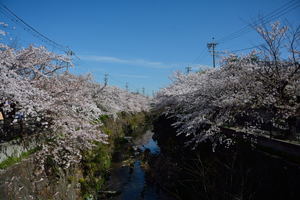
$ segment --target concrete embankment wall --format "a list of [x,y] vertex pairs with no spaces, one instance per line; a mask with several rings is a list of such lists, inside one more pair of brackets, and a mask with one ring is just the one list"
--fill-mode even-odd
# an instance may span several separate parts
[[37,135],[32,135],[25,138],[20,138],[16,139],[6,142],[0,143],[0,163],[9,158],[10,157],[17,157],[21,156],[22,153],[27,152],[35,148],[44,140],[41,136]]

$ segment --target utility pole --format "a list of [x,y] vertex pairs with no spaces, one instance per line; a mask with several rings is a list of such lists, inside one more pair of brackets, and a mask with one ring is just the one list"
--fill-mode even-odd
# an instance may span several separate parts
[[127,81],[125,87],[127,92],[129,89],[128,82]]
[[191,72],[192,68],[193,67],[188,66],[184,69],[186,69],[186,73],[189,74]]
[[143,96],[145,96],[145,88],[143,86],[142,91]]
[[207,43],[207,46],[209,50],[209,52],[212,52],[213,60],[213,66],[215,69],[215,48],[217,44],[217,43],[214,42],[214,38],[213,36],[212,41],[213,42]]
[[[66,53],[69,58],[70,58],[76,54],[71,50],[68,50]],[[69,72],[69,65],[70,65],[68,61],[67,63],[67,67],[66,71]]]
[[105,73],[104,78],[104,86],[107,86],[108,82],[108,75],[109,74]]

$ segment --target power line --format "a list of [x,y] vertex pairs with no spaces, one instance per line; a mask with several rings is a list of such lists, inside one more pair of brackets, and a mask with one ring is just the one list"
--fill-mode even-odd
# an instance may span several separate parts
[[226,41],[232,40],[241,36],[253,30],[253,28],[252,26],[258,25],[260,23],[265,24],[283,15],[300,6],[299,1],[295,0],[292,0],[273,11],[260,19],[253,22],[253,25],[247,25],[236,31],[219,39],[218,42],[219,43],[223,43]]
[[[267,23],[272,20],[285,14],[289,11],[293,9],[299,6],[296,1],[296,4],[295,4],[290,5],[286,8],[283,8],[289,4],[294,2],[296,0],[292,0],[279,8],[275,10],[261,19],[263,23],[263,24]],[[218,40],[218,42],[225,42],[225,41],[234,39],[253,30],[251,25],[247,25],[237,31],[230,34]],[[254,25],[257,25],[259,22],[257,19],[254,23]],[[292,7],[290,6],[295,6],[291,9],[290,8]],[[286,12],[287,9],[290,9],[290,10],[287,11]],[[285,13],[282,13],[280,12],[284,12]],[[294,5],[298,5],[296,6]]]
[[[104,79],[103,78],[104,82],[104,85],[108,85],[108,80],[111,80],[113,82],[120,83],[118,84],[125,85],[125,89],[127,89],[126,86],[127,86],[129,90],[128,84],[129,86],[129,82],[125,82],[121,81],[116,78],[112,78],[115,77],[111,74],[105,72],[105,73],[97,71],[99,72],[96,72],[102,75],[103,75]],[[136,86],[137,85],[131,84],[132,87],[133,85],[133,89],[140,88]],[[78,62],[77,66],[81,66],[83,65],[80,65]]]
[[12,11],[4,5],[1,2],[0,5],[0,11],[9,18],[13,21],[17,23],[22,25],[26,31],[31,32],[32,35],[33,33],[33,36],[37,36],[41,38],[43,42],[45,42],[55,47],[56,48],[61,50],[69,54],[74,55],[74,52],[72,51],[67,47],[57,43],[46,36],[27,23],[22,19],[19,17]]
[[[218,43],[223,43],[226,41],[232,40],[241,36],[253,30],[253,26],[258,25],[260,21],[263,25],[283,15],[300,6],[300,3],[296,0],[292,0],[268,14],[260,19],[262,21],[256,20],[253,24],[253,25],[247,25],[236,31],[230,34],[223,37],[216,42],[212,42],[207,44],[207,48],[212,49],[210,52],[212,52],[213,62],[213,67],[215,67],[215,57],[216,53],[215,48]],[[230,51],[228,52],[233,53],[248,50],[256,48],[261,47],[261,45],[257,45],[255,46],[241,49]],[[203,53],[200,54],[203,55]]]
[[188,67],[185,67],[187,73],[191,72],[193,64],[196,64],[197,60],[199,63],[200,59],[201,61],[206,51],[206,47],[204,47],[201,52],[191,63],[186,66]]
[[195,64],[197,61],[201,60],[203,56],[206,51],[206,47],[204,47],[199,55],[200,56],[198,56],[192,61],[191,65]]
[[264,44],[259,44],[261,45],[258,45],[246,48],[240,49],[230,51],[226,51],[229,53],[233,53],[247,50],[258,48],[262,46]]

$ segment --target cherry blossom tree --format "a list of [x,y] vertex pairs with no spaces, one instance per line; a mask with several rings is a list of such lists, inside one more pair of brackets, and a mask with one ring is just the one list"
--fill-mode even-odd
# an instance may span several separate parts
[[[161,90],[156,97],[156,109],[163,109],[164,114],[175,119],[174,126],[177,127],[178,134],[183,134],[192,138],[187,142],[196,144],[210,139],[213,143],[219,142],[222,137],[220,133],[219,127],[226,126],[241,126],[253,130],[270,128],[284,130],[288,129],[289,120],[299,114],[299,82],[300,78],[299,67],[299,28],[292,32],[288,33],[288,28],[277,23],[272,24],[270,30],[263,26],[257,27],[257,31],[265,41],[266,45],[257,51],[254,51],[245,56],[230,55],[224,58],[219,69],[210,69],[200,72],[187,74],[175,73],[173,77],[173,83],[168,87]],[[289,54],[285,59],[281,53]]]
[[[44,172],[45,163],[49,157],[60,167],[68,167],[81,161],[82,154],[84,151],[93,147],[95,142],[106,143],[107,139],[107,135],[101,132],[99,127],[102,123],[91,123],[102,115],[107,114],[117,116],[116,113],[121,111],[130,112],[137,112],[149,109],[149,99],[141,95],[136,95],[115,87],[109,86],[104,87],[98,84],[93,80],[91,75],[86,75],[78,76],[68,73],[68,68],[73,66],[70,57],[50,52],[44,47],[39,47],[31,46],[21,49],[14,49],[0,42],[0,107],[3,112],[10,113],[12,108],[8,105],[13,103],[17,107],[17,111],[26,114],[26,120],[23,119],[26,127],[36,133],[36,127],[41,126],[45,127],[41,134],[48,139],[42,145],[42,150],[37,153],[36,158],[39,164],[40,173]],[[5,33],[3,30],[0,34],[5,38]],[[14,112],[10,117],[16,117]],[[12,121],[9,121],[9,126],[12,126]],[[3,23],[2,26],[7,25]]]

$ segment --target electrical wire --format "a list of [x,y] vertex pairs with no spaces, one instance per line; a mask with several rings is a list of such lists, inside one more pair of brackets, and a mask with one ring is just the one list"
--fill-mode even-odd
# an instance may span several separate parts
[[204,55],[206,51],[206,47],[204,47],[199,55],[200,56],[198,56],[192,61],[191,65],[195,64],[197,61],[201,60]]
[[218,43],[224,43],[225,41],[229,41],[237,38],[249,32],[253,31],[253,26],[256,26],[261,23],[263,25],[273,20],[282,16],[300,6],[300,2],[296,0],[291,0],[293,1],[290,1],[263,17],[253,22],[253,24],[247,25],[236,31],[217,40]]
[[235,50],[227,51],[224,52],[231,53],[236,53],[237,52],[249,50],[261,47],[263,44],[259,44],[261,45],[256,45],[251,47],[239,49]]
[[[60,44],[49,38],[24,21],[24,20],[19,17],[12,11],[4,5],[1,2],[0,5],[0,12],[3,14],[12,21],[22,26],[25,31],[30,32],[34,37],[38,37],[42,40],[41,41],[46,43],[53,47],[54,47],[67,53],[77,57],[79,59],[74,53],[73,51],[72,51],[67,47]],[[114,81],[115,82],[126,85],[127,82],[124,82],[116,79],[109,75],[110,79]],[[103,73],[99,72],[99,73],[104,75],[107,73]],[[138,87],[134,88],[137,89]]]
[[23,26],[24,30],[31,33],[34,37],[38,37],[42,40],[41,41],[46,43],[56,48],[65,52],[70,52],[70,49],[67,47],[60,44],[49,38],[24,21],[24,20],[19,17],[12,11],[4,5],[1,2],[0,5],[0,12],[2,13],[11,20],[16,23],[22,26]]

